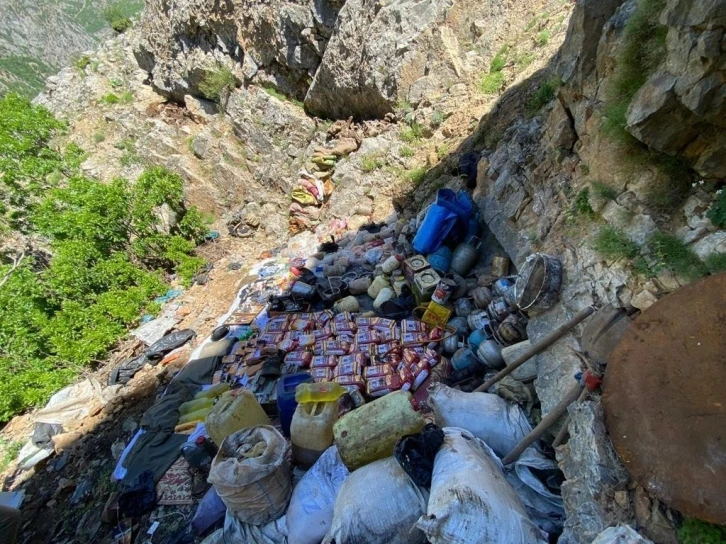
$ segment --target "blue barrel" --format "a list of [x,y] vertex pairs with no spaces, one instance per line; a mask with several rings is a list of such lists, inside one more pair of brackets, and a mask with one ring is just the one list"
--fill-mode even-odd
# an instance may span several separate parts
[[448,273],[451,265],[452,255],[452,250],[446,246],[441,246],[438,250],[428,255],[427,259],[433,269],[443,275]]
[[290,437],[290,429],[293,416],[297,406],[295,398],[295,392],[297,385],[304,383],[308,383],[313,381],[309,373],[304,372],[282,376],[278,381],[277,388],[277,398],[278,414],[280,419],[282,431],[286,437]]

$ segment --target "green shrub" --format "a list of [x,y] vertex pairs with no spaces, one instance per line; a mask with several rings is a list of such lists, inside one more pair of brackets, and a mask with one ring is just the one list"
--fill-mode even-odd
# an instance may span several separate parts
[[691,518],[686,518],[677,532],[677,536],[680,544],[726,544],[726,528],[699,520]]
[[589,190],[587,187],[580,190],[576,196],[568,212],[568,218],[587,218],[592,219],[596,217],[596,215],[589,202]]
[[93,138],[94,143],[98,144],[104,141],[105,139],[105,134],[102,132],[98,132],[94,133]]
[[500,71],[496,72],[492,72],[485,75],[481,78],[478,86],[480,91],[487,95],[492,95],[500,92],[504,84],[504,73]]
[[399,150],[399,154],[401,157],[408,158],[413,156],[415,151],[411,148],[407,146],[402,146]]
[[423,128],[419,123],[413,122],[402,129],[399,135],[400,139],[405,142],[411,144],[418,142],[422,139],[423,135]]
[[604,200],[614,200],[618,197],[618,192],[610,186],[602,182],[598,181],[594,181],[591,185],[592,192],[595,196],[600,198]]
[[708,256],[704,261],[704,263],[711,274],[715,274],[721,272],[726,271],[726,253],[716,253]]
[[[69,146],[63,154],[48,144],[63,127],[48,112],[13,94],[0,99],[0,188],[4,195],[13,195],[12,186],[17,188],[17,197],[3,200],[21,206],[24,216],[6,227],[26,235],[29,240],[42,239],[49,255],[46,263],[28,255],[14,268],[10,261],[0,260],[0,277],[6,279],[0,290],[0,421],[5,421],[21,410],[45,402],[50,395],[70,382],[86,366],[101,359],[146,309],[157,309],[150,301],[168,288],[163,275],[174,273],[187,285],[204,261],[193,252],[207,231],[202,214],[184,204],[182,178],[162,168],[147,169],[133,186],[121,178],[104,184],[81,175],[79,167],[85,153],[76,146]],[[165,233],[157,210],[162,206],[171,207],[179,222]],[[127,150],[133,146],[133,139],[116,144]],[[19,209],[8,208],[16,217]]]
[[118,104],[120,102],[120,98],[115,94],[113,93],[109,93],[101,97],[100,101],[105,104],[110,105]]
[[440,126],[443,122],[445,118],[443,113],[439,111],[435,111],[432,115],[431,121],[431,125],[432,127],[436,127]]
[[707,267],[693,251],[677,237],[666,233],[658,232],[653,237],[650,242],[654,254],[658,262],[657,267],[660,269],[667,269],[689,280],[694,280],[706,275],[708,271]]
[[518,69],[522,70],[526,68],[532,64],[535,58],[534,53],[527,52],[517,56],[515,62]]
[[633,260],[639,255],[639,247],[620,229],[610,226],[605,226],[600,229],[594,238],[593,245],[594,250],[606,258],[614,260],[619,259]]
[[381,168],[386,164],[385,160],[381,156],[377,154],[369,154],[361,157],[361,170],[366,173],[368,173]]
[[535,40],[535,44],[539,47],[543,47],[548,44],[550,36],[550,32],[547,30],[543,30],[536,36]]
[[134,96],[132,92],[128,91],[127,91],[122,94],[120,98],[120,102],[123,104],[129,104],[133,102],[134,100]]
[[639,0],[635,11],[628,20],[624,30],[623,45],[610,83],[606,92],[603,128],[613,137],[627,140],[629,135],[625,129],[627,111],[632,98],[665,58],[667,28],[659,23],[658,18],[665,6],[667,0]]
[[490,73],[502,71],[506,65],[506,58],[503,54],[499,53],[491,60]]
[[405,175],[407,179],[415,185],[418,185],[423,182],[427,169],[424,165],[407,171]]
[[442,159],[449,154],[450,150],[450,144],[447,142],[445,142],[438,146],[437,151],[437,155],[440,160]]
[[231,91],[236,87],[237,83],[236,78],[229,68],[219,64],[215,70],[206,73],[199,85],[199,90],[205,98],[219,103],[227,98]]
[[556,78],[550,78],[542,82],[535,93],[531,96],[528,102],[528,109],[531,114],[538,112],[541,108],[555,99],[556,93],[562,82],[560,79],[555,77]]
[[635,159],[642,164],[648,164],[660,170],[665,176],[665,181],[651,184],[644,195],[647,202],[653,209],[663,212],[670,212],[684,202],[690,193],[693,174],[688,165],[680,158],[660,153],[650,152],[641,146],[637,152],[641,154],[643,158]]
[[124,9],[120,3],[116,3],[114,4],[109,4],[103,11],[104,18],[111,28],[118,33],[124,32],[131,27],[131,19],[124,13]]
[[84,71],[91,63],[91,59],[87,56],[84,55],[79,58],[75,61],[75,67],[80,71]]
[[717,191],[717,195],[715,200],[708,211],[707,216],[715,226],[726,227],[726,193],[721,189]]

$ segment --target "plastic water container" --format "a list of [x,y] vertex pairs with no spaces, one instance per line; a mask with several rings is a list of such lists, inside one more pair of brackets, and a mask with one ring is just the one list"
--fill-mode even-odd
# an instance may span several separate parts
[[290,437],[290,428],[293,416],[298,403],[295,398],[297,384],[312,382],[312,377],[306,372],[292,374],[286,375],[278,379],[277,390],[277,400],[278,412],[281,424],[282,432],[286,437]]
[[229,435],[237,431],[259,425],[270,425],[270,420],[252,392],[246,389],[240,389],[233,391],[229,391],[223,395],[207,415],[205,425],[208,433],[217,446],[221,446],[223,440]]
[[304,469],[310,468],[324,452],[328,448],[333,444],[333,427],[338,417],[338,402],[325,402],[323,403],[303,403],[298,405],[293,416],[290,431],[291,437],[293,460]]
[[393,455],[396,442],[403,436],[418,433],[423,429],[425,422],[423,416],[414,410],[411,401],[411,393],[403,391],[396,391],[360,407],[342,417],[333,427],[334,439],[343,462],[351,471],[373,461]]

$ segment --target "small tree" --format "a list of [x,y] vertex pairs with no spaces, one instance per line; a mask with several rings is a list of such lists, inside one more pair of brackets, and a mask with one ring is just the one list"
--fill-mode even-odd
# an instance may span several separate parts
[[113,30],[119,33],[122,33],[130,28],[131,24],[131,20],[124,12],[120,4],[116,3],[114,4],[110,4],[104,8],[103,14],[105,19]]

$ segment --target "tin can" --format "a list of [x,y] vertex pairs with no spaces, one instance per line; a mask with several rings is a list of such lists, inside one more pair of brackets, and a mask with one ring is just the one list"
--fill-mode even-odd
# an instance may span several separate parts
[[498,278],[508,275],[510,264],[510,260],[508,257],[500,256],[494,256],[492,259],[492,264],[491,275]]
[[452,293],[456,289],[456,284],[453,279],[447,278],[441,278],[430,298],[435,302],[439,304],[445,304],[449,299]]

